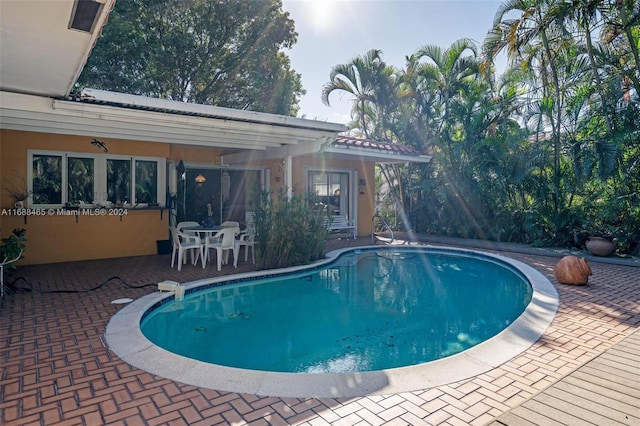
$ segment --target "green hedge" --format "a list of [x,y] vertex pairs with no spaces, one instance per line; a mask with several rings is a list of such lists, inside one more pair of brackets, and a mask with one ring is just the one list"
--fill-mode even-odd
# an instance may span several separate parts
[[268,269],[295,266],[309,263],[324,257],[324,242],[327,232],[326,222],[327,214],[325,210],[313,208],[316,203],[312,194],[298,195],[288,198],[284,190],[277,191],[262,191],[254,199],[254,218],[256,261],[258,269]]

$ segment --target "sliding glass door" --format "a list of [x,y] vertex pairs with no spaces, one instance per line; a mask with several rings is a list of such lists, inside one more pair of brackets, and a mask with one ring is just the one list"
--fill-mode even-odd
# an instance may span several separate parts
[[354,210],[351,206],[351,173],[335,171],[337,172],[308,171],[308,178],[309,190],[318,197],[317,201],[323,205],[331,215],[342,215],[350,221]]
[[213,224],[219,224],[225,221],[231,220],[245,223],[245,212],[250,209],[250,202],[256,188],[260,188],[262,180],[262,170],[238,170],[222,168],[213,169],[187,166],[183,177],[178,174],[177,179],[176,204],[176,214],[177,222],[188,220],[203,223],[209,221]]

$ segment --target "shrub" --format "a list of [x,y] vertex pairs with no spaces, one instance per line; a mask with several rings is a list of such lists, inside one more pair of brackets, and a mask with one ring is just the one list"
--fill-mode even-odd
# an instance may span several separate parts
[[9,237],[2,238],[0,241],[0,264],[5,265],[11,265],[7,268],[13,268],[14,266],[10,264],[22,258],[22,255],[26,247],[25,242],[26,240],[25,235],[26,229],[14,229]]
[[315,208],[315,198],[312,194],[298,195],[288,198],[284,190],[275,191],[261,191],[254,199],[254,217],[256,260],[258,269],[266,269],[286,267],[307,264],[324,257],[324,242],[327,232],[327,212],[321,208]]

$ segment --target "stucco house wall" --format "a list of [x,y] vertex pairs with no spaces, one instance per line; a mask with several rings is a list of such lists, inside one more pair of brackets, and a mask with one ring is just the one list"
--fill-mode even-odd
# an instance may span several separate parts
[[[86,214],[63,212],[63,208],[27,210],[26,214],[14,208],[15,201],[7,190],[10,184],[26,183],[29,150],[39,150],[95,154],[97,150],[86,136],[79,136],[7,130],[0,130],[0,230],[2,237],[7,237],[14,228],[26,228],[27,246],[24,259],[17,264],[35,264],[70,261],[157,254],[157,240],[168,240],[169,212],[165,206],[142,208],[124,208],[125,214],[120,210],[106,209],[106,215],[94,214],[93,209],[85,209]],[[177,161],[182,158],[186,161],[211,162],[219,161],[220,152],[216,149],[193,147],[175,147],[170,144],[103,138],[102,142],[108,146],[109,154],[154,157]]]
[[[169,212],[165,205],[148,208],[126,208],[126,215],[109,208],[104,216],[97,214],[68,214],[62,209],[53,209],[53,213],[39,208],[38,213],[19,214],[14,207],[15,201],[7,190],[7,183],[22,179],[25,184],[28,173],[28,150],[37,150],[94,154],[99,153],[99,148],[90,144],[90,137],[9,130],[0,130],[0,232],[4,238],[15,228],[26,228],[27,246],[24,259],[18,264],[36,264],[157,254],[157,240],[168,240]],[[292,164],[292,182],[296,193],[303,192],[306,184],[306,171],[310,168],[318,170],[328,169],[354,170],[359,178],[367,182],[364,194],[359,194],[357,182],[353,182],[352,186],[357,204],[357,236],[369,236],[374,206],[374,162],[338,159],[317,154],[293,158]],[[163,143],[101,138],[109,150],[109,154],[166,158],[168,169],[181,160],[193,164],[220,165],[221,149]],[[285,183],[282,168],[277,166],[283,159],[249,163],[247,167],[261,166],[270,169],[271,188],[283,188]]]

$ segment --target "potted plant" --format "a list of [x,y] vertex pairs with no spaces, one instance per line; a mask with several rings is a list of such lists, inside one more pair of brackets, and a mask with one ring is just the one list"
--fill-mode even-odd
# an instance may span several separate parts
[[3,265],[15,262],[21,258],[26,246],[24,243],[26,240],[25,236],[26,230],[24,229],[14,229],[9,237],[7,237],[0,239],[0,259]]
[[14,206],[17,208],[25,208],[25,202],[32,193],[32,191],[27,190],[27,185],[25,179],[17,175],[13,179],[8,180],[5,184],[6,191],[13,197],[15,202]]
[[11,235],[8,237],[0,239],[0,297],[4,297],[4,267],[8,265],[11,269],[16,267],[12,264],[22,258],[26,247],[25,244],[26,239],[24,235],[26,231],[25,229],[14,229]]

